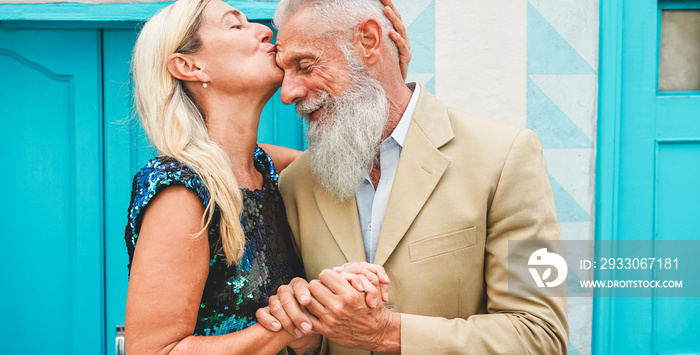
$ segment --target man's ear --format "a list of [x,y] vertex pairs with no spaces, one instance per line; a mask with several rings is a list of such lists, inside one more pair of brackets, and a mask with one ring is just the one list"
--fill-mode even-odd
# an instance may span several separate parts
[[356,29],[353,38],[355,47],[360,51],[358,53],[367,66],[370,66],[375,64],[380,60],[382,44],[383,39],[381,26],[378,21],[372,18],[367,18],[360,23]]
[[171,76],[182,81],[189,81],[208,82],[211,80],[205,70],[195,63],[191,57],[178,53],[174,53],[169,56],[167,60],[167,68]]

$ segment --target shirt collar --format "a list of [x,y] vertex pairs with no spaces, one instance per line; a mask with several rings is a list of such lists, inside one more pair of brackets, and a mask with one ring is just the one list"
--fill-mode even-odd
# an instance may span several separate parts
[[[418,98],[420,94],[420,86],[413,82],[406,85],[414,91],[408,105],[399,122],[389,137],[385,139],[382,143],[390,141],[392,138],[402,149],[405,142],[410,124],[417,105]],[[365,172],[365,183],[371,183],[369,172]]]
[[400,120],[390,136],[392,138],[403,148],[408,131],[409,126],[416,109],[418,98],[420,94],[420,86],[415,83],[410,83],[406,85],[410,88],[414,87],[413,93],[409,102],[409,103]]

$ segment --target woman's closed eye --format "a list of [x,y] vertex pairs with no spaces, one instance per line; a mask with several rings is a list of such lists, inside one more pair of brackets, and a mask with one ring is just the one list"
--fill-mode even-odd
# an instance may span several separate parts
[[249,23],[248,20],[247,16],[245,16],[243,22],[241,19],[237,18],[234,20],[238,20],[234,23],[232,23],[231,29],[241,29],[246,26],[244,25]]

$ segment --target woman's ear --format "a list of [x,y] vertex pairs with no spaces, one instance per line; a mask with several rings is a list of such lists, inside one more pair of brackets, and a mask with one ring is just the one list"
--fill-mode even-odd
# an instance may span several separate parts
[[174,53],[169,56],[167,60],[167,68],[171,76],[182,81],[186,81],[209,82],[210,80],[205,70],[195,63],[191,57],[180,53]]
[[367,18],[360,23],[356,29],[354,35],[355,46],[359,49],[359,55],[368,66],[374,65],[379,61],[382,43],[382,29],[378,21],[372,18]]

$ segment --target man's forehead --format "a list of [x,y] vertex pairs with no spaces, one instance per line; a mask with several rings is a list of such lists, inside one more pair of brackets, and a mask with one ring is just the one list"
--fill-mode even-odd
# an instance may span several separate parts
[[313,10],[309,7],[299,10],[283,23],[278,32],[277,41],[278,50],[289,50],[295,47],[306,45],[307,46],[314,42],[314,38],[319,36],[317,34],[319,30],[318,24],[315,24],[313,20]]
[[291,53],[311,51],[315,50],[320,48],[319,44],[312,40],[300,37],[294,37],[289,39],[282,39],[278,38],[278,40],[276,44],[278,53]]
[[287,53],[305,52],[316,51],[323,48],[325,45],[325,41],[317,36],[315,36],[308,32],[300,31],[296,29],[292,31],[284,33],[282,28],[280,29],[276,43],[278,53]]

